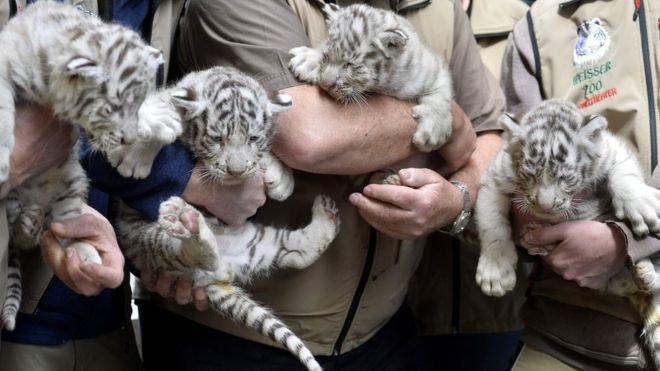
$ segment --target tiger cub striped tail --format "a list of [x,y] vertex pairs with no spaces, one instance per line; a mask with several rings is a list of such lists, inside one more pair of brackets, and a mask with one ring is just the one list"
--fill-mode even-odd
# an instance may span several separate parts
[[2,308],[2,321],[4,329],[11,331],[15,329],[17,315],[20,305],[22,297],[21,270],[21,265],[19,257],[15,249],[10,249],[9,256],[7,281],[7,285],[5,301]]
[[251,299],[243,290],[226,282],[217,282],[206,287],[206,292],[213,309],[241,325],[257,330],[283,346],[299,359],[302,364],[310,371],[322,371],[321,367],[311,352],[304,344],[301,339],[297,336],[267,308]]

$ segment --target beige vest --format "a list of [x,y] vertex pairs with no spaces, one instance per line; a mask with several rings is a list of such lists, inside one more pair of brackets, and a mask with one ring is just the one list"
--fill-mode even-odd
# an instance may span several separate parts
[[[659,143],[656,131],[658,116],[658,81],[659,65],[657,20],[654,15],[660,11],[658,2],[644,1],[646,11],[633,21],[634,1],[607,1],[607,7],[601,1],[581,2],[579,8],[570,5],[559,11],[559,1],[548,1],[531,8],[531,20],[536,30],[550,30],[546,33],[535,32],[535,39],[538,49],[537,67],[540,71],[541,81],[544,97],[564,98],[575,103],[587,114],[601,114],[607,117],[610,129],[631,142],[639,152],[646,174],[650,177],[652,168],[657,162],[656,149]],[[534,294],[550,297],[555,300],[600,311],[631,322],[638,322],[639,318],[623,297],[596,295],[547,271],[534,287]],[[598,17],[609,38],[609,51],[601,58],[589,65],[575,66],[573,53],[577,46],[577,29],[583,20],[592,20]],[[643,32],[639,31],[644,20],[648,26]],[[643,48],[650,54],[646,60],[641,52]],[[646,96],[648,90],[652,98],[650,106]],[[649,42],[643,47],[644,35]],[[647,80],[645,72],[650,76]],[[558,10],[562,16],[557,16]]]
[[480,48],[480,52],[482,60],[488,69],[499,82],[501,73],[501,64],[507,38],[509,34],[518,20],[524,17],[529,8],[522,0],[500,0],[496,1],[488,0],[472,0],[470,8],[470,23],[475,37]]
[[[567,6],[561,11],[562,17],[554,16],[559,10],[557,1],[549,1],[533,8],[531,15],[534,24],[538,29],[552,30],[546,34],[536,34],[536,40],[540,56],[541,82],[546,97],[562,98],[575,102],[586,114],[599,113],[605,115],[609,122],[609,129],[628,139],[640,152],[645,172],[649,177],[657,160],[658,135],[655,128],[658,118],[658,79],[659,67],[657,15],[660,4],[656,1],[644,1],[645,11],[633,22],[634,1],[608,1],[604,8],[601,1],[586,2],[582,1],[580,7]],[[610,46],[606,55],[589,67],[578,67],[573,64],[573,53],[576,47],[577,27],[583,20],[591,20],[598,17],[609,36]],[[643,48],[649,51],[646,65],[644,57],[639,51]],[[646,96],[648,90],[654,99],[649,106]],[[641,33],[640,26],[644,20],[649,26]],[[645,36],[648,42],[642,45]],[[650,78],[646,79],[645,72]]]
[[[401,306],[407,293],[408,283],[420,260],[425,238],[414,241],[397,241],[377,233],[365,223],[348,200],[349,193],[361,190],[347,177],[296,173],[296,192],[283,203],[270,202],[259,210],[258,221],[265,224],[296,226],[308,223],[313,197],[323,192],[338,203],[342,225],[340,234],[319,260],[307,269],[278,271],[267,280],[256,281],[248,290],[259,302],[266,303],[306,344],[316,355],[331,355],[349,314],[351,302],[359,289],[363,270],[369,268],[357,310],[339,352],[344,353],[362,344],[377,332]],[[452,53],[454,9],[451,0],[437,0],[430,3],[426,1],[410,1],[405,3],[422,7],[403,13],[423,36],[430,40],[430,35],[436,36],[429,45],[447,59]],[[162,307],[209,326],[254,341],[278,346],[262,335],[233,323],[214,313],[200,312],[187,306],[181,307],[171,301],[154,298]],[[326,35],[325,22],[318,8],[306,0],[290,0],[289,3],[298,16],[313,45],[318,45]]]

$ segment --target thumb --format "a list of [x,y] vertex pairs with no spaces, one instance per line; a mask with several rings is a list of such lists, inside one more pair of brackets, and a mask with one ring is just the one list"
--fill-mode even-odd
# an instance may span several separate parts
[[419,188],[432,183],[437,183],[443,180],[443,179],[439,174],[434,171],[429,169],[415,168],[407,168],[399,171],[399,176],[401,184],[413,188]]

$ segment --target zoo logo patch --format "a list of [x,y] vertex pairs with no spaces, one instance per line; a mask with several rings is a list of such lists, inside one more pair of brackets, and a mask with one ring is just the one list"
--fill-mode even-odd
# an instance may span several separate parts
[[610,38],[607,32],[604,28],[599,18],[594,18],[591,20],[583,21],[577,29],[577,36],[576,43],[573,55],[574,64],[579,67],[584,67],[589,66],[604,57],[609,49],[610,43]]

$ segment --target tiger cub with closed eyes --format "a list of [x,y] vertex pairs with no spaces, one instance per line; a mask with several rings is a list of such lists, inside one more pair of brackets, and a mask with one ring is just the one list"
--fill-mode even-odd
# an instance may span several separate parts
[[[600,219],[611,212],[619,219],[628,219],[636,236],[660,233],[660,191],[646,184],[638,159],[625,142],[607,131],[607,120],[601,116],[586,117],[570,102],[555,99],[543,102],[526,114],[519,123],[504,114],[500,120],[505,130],[503,145],[482,178],[475,208],[475,216],[481,250],[475,279],[485,294],[499,297],[512,290],[516,283],[517,254],[512,235],[510,212],[514,206],[538,219],[552,224],[569,220],[589,220]],[[660,281],[656,267],[659,261],[655,258],[638,261],[631,269],[625,268],[608,282],[606,292],[627,297],[644,319],[642,335],[646,350],[653,356],[656,366],[660,366]],[[526,246],[531,255],[545,255],[548,251],[538,246]]]
[[377,93],[405,100],[416,100],[417,104],[411,109],[418,125],[412,140],[417,149],[427,152],[440,148],[449,138],[452,131],[452,83],[449,70],[443,60],[422,43],[412,26],[407,20],[391,11],[376,8],[363,4],[357,4],[342,8],[321,0],[316,0],[328,22],[328,37],[317,49],[303,46],[291,49],[290,69],[300,81],[319,86],[339,101],[361,103],[367,93]]
[[[145,44],[137,33],[122,26],[105,23],[95,16],[72,6],[54,2],[36,2],[10,20],[0,32],[0,133],[0,184],[9,180],[10,157],[14,148],[14,133],[16,104],[31,104],[51,108],[59,120],[79,126],[85,133],[92,147],[106,155],[121,143],[131,143],[140,137],[147,139],[152,130],[138,125],[138,110],[148,92],[155,89],[157,70],[163,61],[161,52]],[[11,191],[7,197],[7,213],[9,225],[9,249],[12,257],[8,282],[8,296],[3,306],[2,319],[8,331],[13,329],[22,294],[18,254],[22,250],[37,247],[43,229],[49,222],[78,217],[87,194],[88,180],[78,161],[78,147],[71,150],[68,160],[30,179]],[[74,248],[83,261],[101,262],[101,258],[93,245],[80,241],[61,241],[63,246]]]
[[[229,226],[205,212],[201,212],[175,195],[161,204],[158,222],[150,222],[137,212],[123,206],[118,223],[118,234],[127,256],[138,269],[148,269],[191,278],[195,287],[204,287],[212,308],[217,312],[238,323],[263,333],[290,351],[310,370],[321,369],[311,353],[298,337],[267,308],[253,300],[241,286],[249,283],[255,277],[267,275],[271,270],[279,268],[293,268],[302,269],[312,264],[328,247],[338,233],[339,223],[338,210],[333,200],[324,196],[317,196],[313,203],[311,222],[304,227],[294,230],[261,225],[249,221],[238,227]],[[207,70],[189,74],[175,86],[149,97],[141,109],[145,120],[160,119],[165,115],[180,122],[182,126],[181,142],[203,163],[209,181],[230,184],[253,176],[260,168],[264,170],[264,178],[268,195],[275,200],[285,200],[293,191],[293,173],[269,152],[270,140],[274,131],[273,116],[291,106],[291,97],[280,95],[274,103],[268,99],[264,90],[255,80],[232,68],[215,67]]]

